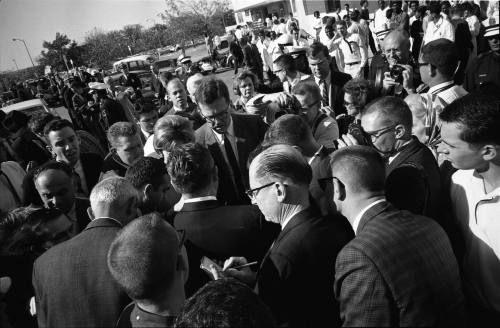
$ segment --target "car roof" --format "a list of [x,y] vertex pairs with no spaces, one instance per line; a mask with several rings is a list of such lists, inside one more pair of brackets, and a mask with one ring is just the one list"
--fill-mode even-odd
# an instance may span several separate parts
[[42,106],[47,107],[47,106],[42,100],[37,98],[38,99],[34,99],[16,103],[14,104],[3,107],[0,109],[6,113],[7,114],[12,111],[15,110],[21,111],[25,109],[38,106]]

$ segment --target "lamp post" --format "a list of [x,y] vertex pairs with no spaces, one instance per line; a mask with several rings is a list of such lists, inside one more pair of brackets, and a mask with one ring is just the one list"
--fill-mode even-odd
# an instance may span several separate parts
[[18,65],[15,59],[12,59],[12,60],[14,63],[16,67],[16,70],[20,70],[19,69]]
[[24,39],[17,38],[13,38],[12,40],[13,42],[18,41],[24,42],[23,43],[24,45],[29,57],[33,67],[35,68],[35,66],[32,58],[25,41]]

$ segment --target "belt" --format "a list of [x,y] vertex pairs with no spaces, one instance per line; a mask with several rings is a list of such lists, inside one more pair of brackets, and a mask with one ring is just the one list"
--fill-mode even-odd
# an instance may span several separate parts
[[360,61],[356,61],[358,62],[346,63],[345,64],[345,65],[350,66],[358,64],[360,64]]

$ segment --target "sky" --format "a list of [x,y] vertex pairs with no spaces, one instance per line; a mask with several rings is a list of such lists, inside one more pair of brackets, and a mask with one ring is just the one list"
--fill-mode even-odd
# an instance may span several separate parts
[[65,34],[72,40],[82,42],[87,32],[95,28],[106,31],[121,29],[124,25],[139,24],[148,27],[152,26],[155,20],[159,24],[161,20],[157,15],[166,9],[165,0],[0,0],[0,71],[16,69],[14,58],[20,68],[32,66],[23,43],[19,41],[13,42],[11,38],[19,38],[24,39],[34,60],[41,53],[43,41],[53,41],[57,32]]

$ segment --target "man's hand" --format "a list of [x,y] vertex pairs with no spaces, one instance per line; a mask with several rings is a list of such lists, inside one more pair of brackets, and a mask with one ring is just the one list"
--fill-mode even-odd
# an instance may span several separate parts
[[[232,268],[238,266],[243,265],[248,263],[245,257],[232,257],[225,261],[222,271],[222,276],[228,276],[233,277],[251,286],[255,283],[256,277],[256,273],[254,272],[248,267],[243,268],[238,270]],[[218,277],[221,277],[220,272],[218,272]]]
[[413,80],[413,70],[412,66],[409,65],[399,64],[401,66],[405,69],[402,73],[403,79],[403,88],[408,92],[406,93],[411,94],[415,93],[414,89]]
[[338,149],[340,149],[346,147],[355,145],[359,145],[359,142],[350,134],[343,134],[342,137],[337,140],[338,145]]

